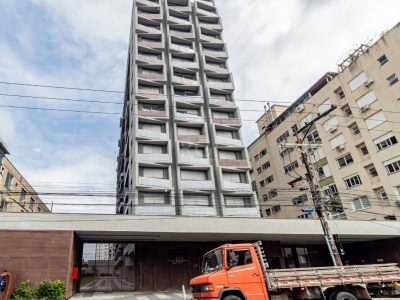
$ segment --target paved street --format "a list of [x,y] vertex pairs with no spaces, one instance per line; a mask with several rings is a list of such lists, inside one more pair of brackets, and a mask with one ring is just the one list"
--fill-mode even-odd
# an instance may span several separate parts
[[[183,296],[182,292],[171,292],[166,291],[162,292],[128,292],[120,293],[116,292],[112,293],[84,293],[78,294],[71,298],[71,300],[85,299],[92,300],[152,300],[183,300]],[[190,299],[192,295],[188,294],[187,295],[186,299]]]

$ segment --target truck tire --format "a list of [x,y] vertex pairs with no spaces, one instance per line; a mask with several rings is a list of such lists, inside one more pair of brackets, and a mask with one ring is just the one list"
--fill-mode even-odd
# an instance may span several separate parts
[[336,292],[334,296],[333,294],[332,300],[357,300],[357,298],[352,294],[348,292],[342,291],[341,291],[337,293]]
[[226,296],[222,299],[225,300],[242,300],[239,296],[233,295],[229,295],[227,296]]

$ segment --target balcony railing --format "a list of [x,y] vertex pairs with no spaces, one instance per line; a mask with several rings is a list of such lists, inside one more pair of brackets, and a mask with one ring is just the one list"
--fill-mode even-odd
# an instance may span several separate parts
[[225,59],[229,57],[228,53],[225,51],[210,50],[204,49],[203,52],[205,55],[213,56],[211,57],[223,58]]
[[162,20],[162,17],[160,13],[156,13],[154,14],[150,13],[138,12],[138,16],[149,19],[149,20],[153,20],[158,21]]
[[202,33],[200,38],[202,42],[203,41],[211,43],[223,43],[223,41],[221,39],[209,36],[203,34]]
[[237,139],[228,138],[224,137],[216,136],[216,143],[219,145],[228,145],[239,146],[243,146],[243,144],[241,140]]
[[152,64],[161,64],[163,63],[162,59],[157,58],[159,57],[153,56],[147,56],[142,54],[138,54],[136,58],[141,61]]
[[178,135],[178,141],[186,142],[201,143],[208,143],[208,137],[205,135]]
[[214,24],[204,23],[200,23],[199,25],[204,28],[220,32],[221,31],[223,30],[223,26],[220,24]]
[[175,17],[171,15],[168,15],[167,20],[168,18],[168,22],[169,24],[186,25],[191,25],[191,24],[188,20],[184,20],[180,18]]
[[209,71],[215,72],[216,73],[225,74],[229,73],[229,70],[226,68],[215,65],[205,64],[205,69]]
[[238,118],[213,118],[213,122],[216,124],[221,125],[228,125],[237,126],[241,126],[241,120]]
[[223,181],[222,185],[223,187],[223,189],[230,190],[251,191],[252,189],[251,184],[249,183],[245,183],[229,182]]
[[197,14],[198,16],[213,17],[218,17],[218,15],[214,12],[209,11],[202,9],[198,7],[197,8]]
[[163,215],[175,215],[176,213],[175,206],[173,205],[139,205],[134,208],[136,216],[137,215],[156,215],[158,216]]
[[174,44],[171,43],[170,46],[170,50],[173,51],[188,53],[194,53],[194,49],[187,47]]
[[181,187],[184,189],[189,189],[194,190],[192,189],[205,190],[215,190],[214,183],[212,180],[181,180]]
[[157,100],[166,100],[167,98],[167,96],[163,94],[160,94],[154,91],[150,90],[149,91],[145,90],[138,90],[137,94],[137,97],[143,97],[148,99]]
[[174,83],[180,84],[182,85],[197,86],[199,85],[199,81],[195,79],[191,79],[178,76],[173,76],[172,81]]
[[147,117],[160,118],[167,118],[168,116],[167,112],[165,111],[140,111],[138,112],[139,116]]
[[231,82],[224,82],[212,81],[208,81],[207,83],[208,87],[218,89],[232,91],[235,89],[234,84]]
[[162,73],[144,73],[140,74],[139,72],[138,77],[140,79],[156,81],[166,81],[166,78],[164,74]]
[[220,107],[229,108],[235,108],[236,106],[234,102],[232,101],[225,100],[214,98],[211,95],[210,97],[210,104],[215,105]]
[[143,162],[148,162],[165,163],[171,163],[171,158],[169,154],[138,154],[138,161]]
[[159,3],[151,2],[153,1],[143,0],[136,0],[136,2],[137,6],[141,6],[154,7],[159,7]]
[[144,186],[158,187],[165,188],[170,188],[171,186],[171,181],[168,179],[162,179],[146,177],[139,177],[138,181],[139,185]]
[[170,34],[181,38],[188,39],[195,39],[195,36],[193,32],[185,32],[170,30]]
[[138,41],[138,45],[144,47],[158,49],[164,49],[164,44],[160,41],[147,41],[141,40],[143,41]]
[[219,161],[219,165],[225,167],[232,167],[245,168],[249,168],[249,162],[246,160],[240,159],[242,160],[232,159],[220,159]]
[[225,211],[222,213],[226,216],[243,216],[250,217],[248,216],[259,217],[260,215],[260,213],[257,207],[255,206],[253,207],[226,207],[222,210]]
[[141,24],[137,24],[136,27],[136,32],[151,33],[156,34],[160,34],[161,32],[161,30],[153,27],[147,26]]
[[156,132],[148,130],[138,129],[138,137],[144,138],[147,139],[165,140],[168,140],[168,133]]
[[176,118],[178,121],[191,122],[195,122],[199,123],[199,122],[203,123],[204,121],[204,117],[202,116],[190,114],[177,112],[176,114]]
[[194,157],[182,155],[181,154],[178,158],[178,163],[181,164],[189,165],[204,166],[209,166],[210,164],[210,162],[208,158]]
[[186,13],[191,13],[192,11],[191,7],[189,6],[169,6],[169,8],[179,12]]
[[187,61],[181,61],[173,60],[172,63],[173,66],[182,68],[191,69],[198,69],[199,67],[199,65],[197,61],[193,62]]
[[198,104],[204,103],[202,96],[192,96],[174,95],[174,101],[177,102],[191,103]]
[[215,207],[207,206],[197,206],[187,205],[183,205],[182,210],[182,215],[191,216],[217,216],[217,212]]

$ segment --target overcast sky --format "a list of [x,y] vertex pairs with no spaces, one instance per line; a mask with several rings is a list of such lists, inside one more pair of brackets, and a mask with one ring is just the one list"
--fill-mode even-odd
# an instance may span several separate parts
[[[337,64],[352,48],[376,38],[385,30],[389,29],[399,21],[400,0],[216,0],[224,27],[224,36],[230,56],[229,64],[237,87],[236,98],[276,101],[294,101],[326,71],[337,71]],[[123,90],[125,73],[132,1],[119,0],[0,0],[0,81],[114,90]],[[0,107],[0,136],[7,144],[11,153],[10,159],[39,192],[58,191],[68,192],[89,191],[104,194],[104,197],[41,197],[46,201],[60,203],[114,204],[115,200],[105,196],[115,192],[117,144],[119,137],[119,116],[71,113],[51,111],[29,110]],[[39,88],[0,84],[0,94],[33,95],[43,97],[56,97],[115,102],[122,102],[122,95],[115,93],[101,93]],[[0,96],[0,105],[99,111],[120,113],[122,107],[117,104],[107,104],[53,101],[40,99]],[[262,112],[264,104],[238,101],[240,107],[260,111],[252,113],[242,112],[245,142],[249,144],[258,134],[254,122]],[[55,210],[84,211],[87,207],[75,207],[55,206]],[[113,213],[114,207],[110,205],[104,207],[96,206],[96,211]]]

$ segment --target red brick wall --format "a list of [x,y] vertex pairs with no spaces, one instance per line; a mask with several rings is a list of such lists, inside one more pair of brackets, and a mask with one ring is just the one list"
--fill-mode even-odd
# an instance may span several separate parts
[[12,270],[16,271],[16,283],[29,280],[33,284],[46,279],[54,280],[59,279],[64,281],[67,287],[66,294],[67,298],[72,295],[72,271],[74,260],[74,233],[71,231],[30,231],[2,230],[0,233],[0,268]]

